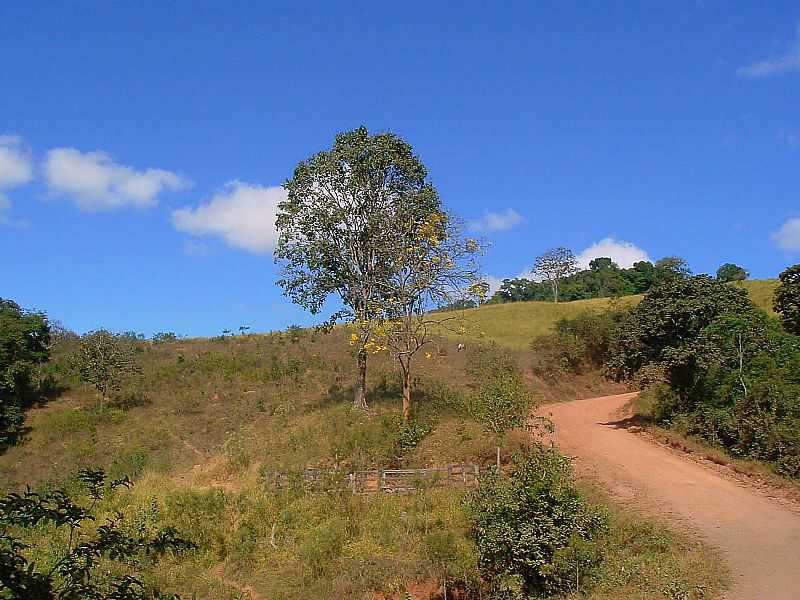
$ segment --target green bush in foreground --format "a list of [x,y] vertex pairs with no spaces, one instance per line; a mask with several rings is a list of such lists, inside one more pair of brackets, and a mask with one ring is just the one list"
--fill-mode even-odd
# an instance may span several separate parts
[[553,450],[536,447],[527,454],[515,456],[513,473],[509,476],[495,471],[483,479],[479,488],[467,497],[465,504],[472,521],[470,535],[476,546],[480,571],[491,590],[493,599],[510,599],[544,596],[578,590],[582,582],[596,570],[602,560],[598,537],[608,529],[608,519],[604,514],[587,505],[571,480],[571,468],[568,460]]
[[[23,494],[12,493],[0,499],[0,598],[4,600],[113,600],[178,599],[173,595],[164,595],[149,589],[137,578],[133,567],[142,560],[154,560],[169,551],[179,552],[194,548],[194,544],[180,537],[174,528],[166,527],[155,532],[133,531],[119,514],[100,525],[95,524],[94,507],[118,488],[132,486],[128,478],[109,480],[102,470],[85,470],[78,473],[78,480],[84,485],[90,504],[86,506],[74,500],[64,491],[59,489],[42,493],[26,490]],[[45,561],[29,560],[28,551],[35,557],[42,554],[19,539],[33,530],[50,527],[56,537],[59,530],[68,531],[68,539],[64,547]]]

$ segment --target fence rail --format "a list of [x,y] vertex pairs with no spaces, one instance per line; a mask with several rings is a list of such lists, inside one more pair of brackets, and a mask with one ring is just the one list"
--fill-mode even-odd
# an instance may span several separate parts
[[288,489],[301,487],[309,491],[348,490],[355,494],[384,493],[405,493],[434,487],[477,486],[481,473],[485,473],[489,470],[476,464],[450,464],[442,467],[423,469],[379,469],[346,473],[340,470],[329,470],[307,469],[299,472],[287,473],[274,472],[265,474],[266,484],[277,489]]

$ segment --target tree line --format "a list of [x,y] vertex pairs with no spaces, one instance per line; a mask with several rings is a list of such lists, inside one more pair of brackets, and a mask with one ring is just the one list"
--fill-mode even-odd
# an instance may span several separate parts
[[[603,297],[613,297],[645,293],[657,284],[678,277],[684,277],[692,273],[686,260],[677,256],[665,257],[653,263],[649,261],[638,261],[629,268],[621,268],[609,257],[599,257],[592,260],[587,269],[579,269],[574,255],[571,250],[562,247],[550,250],[537,257],[531,270],[539,279],[519,278],[504,279],[500,287],[489,299],[489,303],[500,303],[526,301],[569,301]],[[721,282],[744,281],[749,275],[743,267],[727,262],[717,270],[716,279]]]

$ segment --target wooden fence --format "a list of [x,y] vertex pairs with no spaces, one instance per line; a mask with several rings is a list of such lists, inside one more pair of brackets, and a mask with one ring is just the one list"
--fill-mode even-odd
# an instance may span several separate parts
[[277,489],[303,488],[309,491],[342,491],[346,489],[355,494],[384,493],[406,493],[422,489],[457,486],[477,486],[481,474],[489,470],[476,464],[451,464],[439,468],[417,469],[380,469],[348,473],[338,470],[325,470],[309,469],[293,473],[266,473],[265,478],[267,484]]

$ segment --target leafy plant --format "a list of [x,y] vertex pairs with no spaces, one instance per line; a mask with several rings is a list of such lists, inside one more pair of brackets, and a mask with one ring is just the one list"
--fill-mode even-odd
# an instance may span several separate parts
[[[86,527],[97,520],[94,511],[97,504],[122,487],[129,488],[132,484],[128,478],[110,480],[103,470],[81,470],[77,477],[90,501],[88,506],[77,501],[61,489],[40,493],[27,490],[21,494],[12,493],[0,499],[0,524],[2,531],[0,538],[0,598],[26,600],[113,600],[178,599],[176,595],[164,595],[150,589],[131,572],[130,565],[143,558],[154,560],[168,552],[182,552],[194,548],[194,544],[182,538],[173,527],[165,527],[151,534],[141,530],[132,534],[119,513],[98,526]],[[36,552],[16,536],[43,526],[66,530],[68,542],[49,569],[27,558],[28,550]],[[109,568],[110,562],[117,565],[114,574]]]
[[587,505],[571,481],[571,468],[568,460],[553,450],[536,447],[527,454],[515,456],[513,473],[507,476],[495,471],[482,478],[480,487],[466,498],[465,505],[472,523],[470,533],[477,549],[479,567],[495,598],[518,598],[576,591],[581,582],[595,570],[602,559],[598,544],[599,537],[607,530],[608,520],[604,514]]

